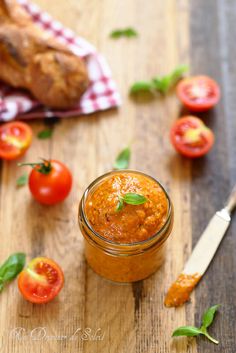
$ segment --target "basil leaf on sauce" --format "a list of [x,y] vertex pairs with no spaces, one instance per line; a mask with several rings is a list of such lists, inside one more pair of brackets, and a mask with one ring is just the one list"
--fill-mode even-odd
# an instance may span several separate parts
[[119,200],[117,204],[116,211],[117,212],[121,211],[122,210],[124,206],[124,203],[123,198],[122,200],[119,196]]
[[121,196],[119,196],[119,200],[116,209],[116,211],[120,211],[123,209],[124,205],[124,203],[132,205],[140,205],[145,203],[145,202],[149,200],[144,196],[140,194],[134,193],[126,193],[125,195]]
[[127,169],[129,166],[129,164],[131,156],[131,151],[130,147],[127,147],[121,151],[118,155],[114,163],[113,167],[118,170],[121,169]]
[[132,193],[128,193],[126,194],[122,197],[124,202],[128,204],[135,205],[139,205],[144,204],[147,200],[148,199],[144,196],[140,194]]

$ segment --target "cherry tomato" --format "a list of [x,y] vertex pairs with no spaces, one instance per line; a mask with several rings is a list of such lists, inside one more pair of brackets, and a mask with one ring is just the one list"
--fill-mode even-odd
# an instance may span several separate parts
[[7,123],[0,125],[0,158],[7,160],[11,160],[16,159],[20,157],[24,154],[31,144],[32,140],[32,131],[29,125],[18,121]]
[[67,167],[62,163],[58,161],[54,160],[44,161],[43,163],[35,164],[30,174],[29,179],[29,188],[34,198],[39,202],[46,205],[52,205],[63,201],[68,195],[71,189],[72,185],[72,177],[71,173]]
[[59,293],[62,288],[64,284],[64,276],[62,271],[58,264],[57,264],[52,260],[45,257],[37,257],[30,262],[26,268],[22,271],[18,277],[18,287],[21,293],[25,299],[33,303],[39,304],[46,303],[52,300]]
[[206,76],[194,76],[181,80],[177,86],[177,94],[182,103],[189,109],[192,111],[200,112],[205,111],[210,109],[217,104],[220,98],[220,89],[217,83],[212,79]]
[[196,117],[192,116],[187,116],[181,118],[175,122],[171,129],[170,137],[172,143],[176,150],[185,156],[193,158],[200,157],[206,154],[210,150],[214,143],[214,134],[210,129],[206,127],[202,120]]

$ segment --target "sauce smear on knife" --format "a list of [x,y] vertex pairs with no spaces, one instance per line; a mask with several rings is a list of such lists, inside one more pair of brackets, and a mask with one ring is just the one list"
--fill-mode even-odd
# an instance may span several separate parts
[[202,276],[197,273],[196,273],[192,275],[182,274],[184,273],[180,274],[177,280],[173,283],[169,289],[164,302],[167,307],[177,307],[183,305],[187,300],[188,302],[191,293],[194,288],[199,281],[201,277]]

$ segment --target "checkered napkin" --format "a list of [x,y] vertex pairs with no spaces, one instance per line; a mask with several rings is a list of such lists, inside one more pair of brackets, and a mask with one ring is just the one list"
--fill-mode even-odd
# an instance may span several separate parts
[[89,114],[98,111],[120,106],[120,97],[114,81],[113,81],[109,67],[104,57],[98,53],[94,47],[84,39],[76,36],[70,29],[66,28],[60,23],[54,20],[50,15],[45,12],[41,11],[39,7],[34,4],[30,3],[26,0],[17,0],[32,18],[33,22],[55,37],[61,42],[65,44],[73,53],[85,59],[90,79],[90,86],[76,106],[71,109],[65,111],[51,110],[47,108],[34,99],[31,95],[22,90],[13,88],[0,81],[0,121],[6,121],[13,120],[17,116],[24,119],[48,117],[65,117],[74,116],[82,114]]

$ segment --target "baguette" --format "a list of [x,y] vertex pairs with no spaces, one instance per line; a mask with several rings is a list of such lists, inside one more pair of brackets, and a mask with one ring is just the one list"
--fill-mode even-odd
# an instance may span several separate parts
[[89,85],[89,81],[86,67],[82,59],[72,53],[64,46],[34,24],[29,16],[19,4],[13,0],[0,0],[0,79],[12,86],[26,89],[30,91],[35,98],[43,104],[49,107],[59,109],[66,109],[75,105],[79,100]]

